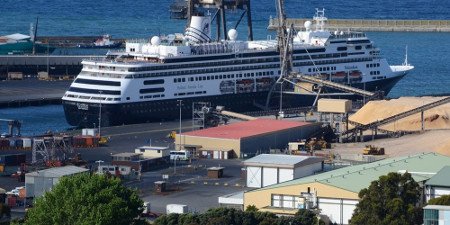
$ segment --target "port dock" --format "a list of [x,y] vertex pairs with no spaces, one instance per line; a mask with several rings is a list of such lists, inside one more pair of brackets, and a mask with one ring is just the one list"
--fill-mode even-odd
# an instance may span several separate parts
[[[331,30],[342,30],[344,31],[349,29],[352,30],[364,31],[393,32],[450,32],[450,20],[386,20],[364,19],[327,19],[327,27]],[[294,19],[287,19],[287,24],[293,24],[296,29],[304,29],[304,22],[312,19],[300,18],[296,18]],[[269,23],[268,30],[276,30],[278,25],[278,19],[274,18],[270,18]]]
[[24,79],[26,80],[14,81],[0,81],[0,108],[17,107],[32,106],[36,106],[50,104],[61,104],[61,99],[65,92],[71,84],[72,80],[50,81],[46,81],[34,79]]

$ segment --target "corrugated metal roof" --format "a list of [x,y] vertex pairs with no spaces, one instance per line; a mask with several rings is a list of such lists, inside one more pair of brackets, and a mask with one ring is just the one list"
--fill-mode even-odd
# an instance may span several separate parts
[[426,183],[426,185],[434,186],[449,187],[450,187],[450,166],[445,166],[445,167],[441,169],[438,173],[429,179]]
[[74,166],[66,166],[62,167],[58,167],[41,170],[25,174],[27,175],[25,176],[34,176],[39,177],[37,176],[50,177],[60,177],[89,171],[88,169]]
[[304,165],[308,165],[314,163],[324,161],[324,159],[320,157],[310,156],[289,155],[275,154],[261,154],[249,159],[244,161],[244,165],[250,165],[255,166],[259,165],[264,166],[264,165],[279,166],[286,166],[293,167],[300,164]]
[[119,153],[111,155],[114,157],[130,157],[142,155],[142,153],[137,153],[123,152],[125,153]]
[[428,205],[423,208],[424,209],[428,209],[441,210],[450,211],[450,206],[442,205]]
[[205,137],[227,139],[239,139],[247,137],[254,136],[266,133],[269,133],[286,129],[304,126],[311,123],[283,120],[261,119],[257,119],[255,120],[240,122],[222,126],[182,133],[181,136],[190,136]]
[[403,170],[411,172],[414,180],[418,182],[422,182],[431,178],[431,177],[445,166],[450,165],[450,157],[449,157],[435,153],[423,153],[416,155],[386,159],[371,163],[346,167],[319,174],[277,184],[254,190],[256,191],[309,183],[317,182],[357,193],[364,188],[368,187],[372,181],[377,180],[380,176],[385,175],[391,172],[397,172]]

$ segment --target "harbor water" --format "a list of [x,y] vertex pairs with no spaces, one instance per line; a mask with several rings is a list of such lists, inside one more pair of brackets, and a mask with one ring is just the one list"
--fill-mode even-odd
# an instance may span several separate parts
[[[0,5],[0,22],[2,26],[0,36],[15,33],[22,33],[27,34],[31,23],[39,16],[38,36],[94,36],[106,33],[110,34],[114,37],[133,38],[147,38],[156,35],[184,32],[185,20],[170,20],[169,15],[169,7],[173,0],[152,1],[144,0],[127,1],[97,0],[94,5],[91,1],[60,0],[51,3],[41,0],[1,0]],[[449,61],[450,43],[450,33],[383,32],[368,32],[367,34],[391,65],[397,65],[403,63],[405,58],[405,49],[408,45],[408,62],[415,66],[415,70],[411,72],[392,89],[388,97],[415,96],[450,93],[450,65]],[[326,17],[345,19],[450,19],[450,1],[407,0],[403,1],[373,0],[362,1],[354,0],[344,1],[320,0],[302,1],[286,0],[285,3],[288,17],[303,18],[309,18],[313,16],[316,8],[326,8]],[[62,106],[52,105],[48,106],[0,109],[0,118],[18,119],[23,121],[22,134],[27,135],[43,133],[49,130],[58,131],[68,129],[69,125],[65,121]],[[276,16],[275,0],[252,0],[252,11],[255,39],[275,38],[275,34],[267,31],[268,21],[271,16]],[[229,20],[228,27],[232,27],[239,16],[241,12],[236,12],[228,16]],[[245,20],[239,30],[241,40],[246,37]],[[7,127],[0,123],[0,131],[5,132]]]

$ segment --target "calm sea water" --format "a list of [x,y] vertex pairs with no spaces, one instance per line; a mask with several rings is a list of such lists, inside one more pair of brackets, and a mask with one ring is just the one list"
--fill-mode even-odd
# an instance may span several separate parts
[[[0,0],[0,35],[15,33],[28,33],[30,23],[34,22],[36,17],[40,17],[38,35],[100,35],[104,33],[110,33],[113,37],[136,38],[146,38],[159,34],[166,34],[184,31],[185,21],[170,19],[168,10],[171,0],[141,0],[125,1],[103,0],[90,1],[70,0],[49,1],[45,0]],[[409,62],[417,68],[410,73],[394,87],[389,96],[394,97],[409,95],[418,95],[450,93],[450,33],[378,32],[369,32],[368,35],[382,51],[390,64],[400,64],[404,61],[405,53],[405,47],[408,46],[408,53]],[[450,1],[430,0],[405,0],[401,1],[383,0],[367,0],[363,1],[355,0],[340,1],[332,0],[312,0],[308,1],[294,0],[285,0],[286,10],[289,17],[311,18],[317,8],[326,8],[327,18],[415,19],[450,19]],[[44,106],[13,109],[0,109],[0,118],[16,118],[24,121],[23,133],[27,134],[40,133],[50,130],[61,130],[69,127],[64,119],[62,106]],[[275,0],[252,0],[252,12],[255,38],[262,39],[275,35],[266,30],[269,18],[276,15],[275,8]],[[236,12],[228,16],[229,20],[228,27],[233,27],[241,12]],[[245,37],[245,20],[239,30],[241,39]]]

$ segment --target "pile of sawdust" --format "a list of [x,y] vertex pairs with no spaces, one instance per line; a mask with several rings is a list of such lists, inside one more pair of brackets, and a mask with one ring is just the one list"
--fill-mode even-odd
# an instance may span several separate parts
[[[357,112],[350,117],[350,120],[363,124],[367,124],[379,120],[422,106],[422,105],[430,103],[443,99],[443,97],[400,97],[402,98],[389,100],[372,101],[367,104]],[[424,112],[424,127],[426,130],[441,129],[450,129],[450,103],[448,103],[431,109]],[[421,122],[421,114],[418,113],[392,123],[385,125],[380,128],[392,131],[412,131],[421,130],[422,123]]]
[[448,140],[447,143],[441,145],[435,149],[435,152],[439,153],[443,155],[450,156],[450,140]]

